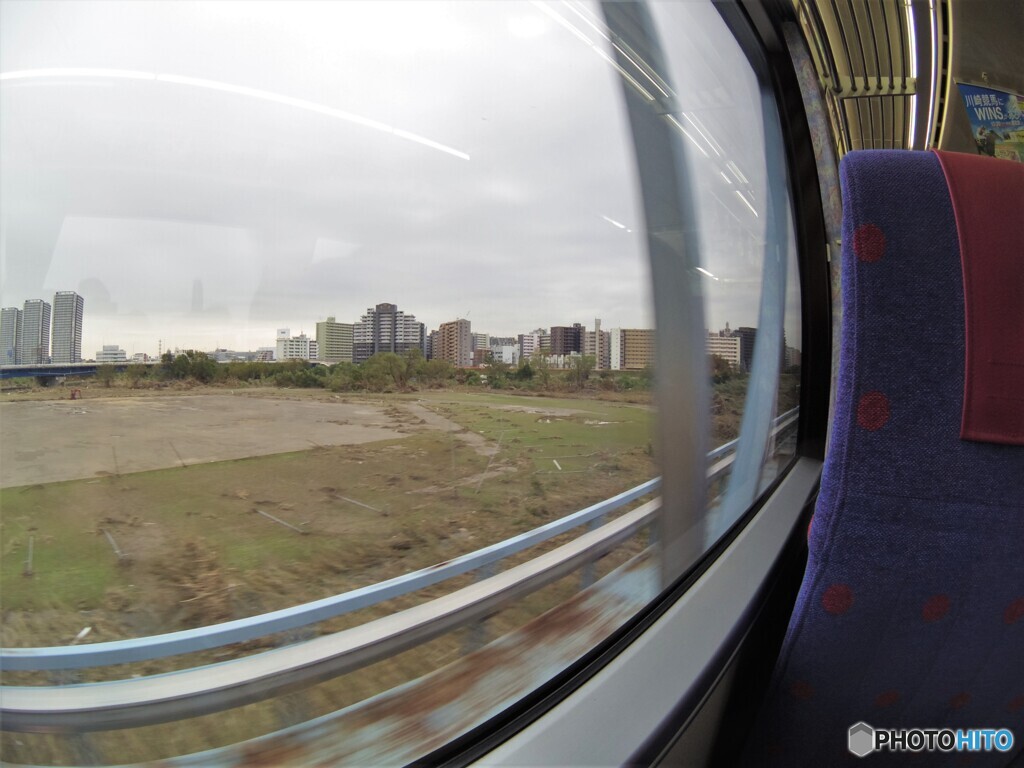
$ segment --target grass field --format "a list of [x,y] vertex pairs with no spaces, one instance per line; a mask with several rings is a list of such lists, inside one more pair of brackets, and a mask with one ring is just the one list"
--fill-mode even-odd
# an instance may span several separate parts
[[[534,397],[455,391],[361,396],[263,388],[247,392],[255,410],[278,398],[357,403],[380,409],[397,428],[394,439],[71,481],[0,489],[0,607],[3,613],[0,641],[5,646],[63,645],[86,626],[92,628],[86,642],[141,636],[252,615],[331,595],[427,566],[515,535],[641,483],[658,473],[651,453],[655,411],[649,405],[601,399]],[[464,654],[471,627],[306,691],[187,722],[71,738],[42,734],[0,734],[0,757],[8,761],[51,765],[150,760],[233,743],[344,707],[444,666]],[[76,682],[152,674],[180,665],[210,663],[309,635],[302,633],[205,653],[51,678],[6,672],[5,684]],[[485,631],[492,637],[509,631],[567,599],[579,589],[579,574],[572,574],[489,618]],[[336,631],[437,596],[472,580],[470,575],[323,624],[314,631]],[[713,407],[716,444],[736,435],[745,387],[734,381],[716,392]],[[636,539],[598,564],[600,576],[643,548]],[[789,407],[796,387],[780,396],[780,411]],[[24,573],[32,540],[32,574]],[[166,393],[142,391],[131,396],[158,397]],[[506,566],[524,560],[535,552],[512,557]]]
[[[604,402],[473,394],[438,393],[368,397],[402,424],[406,437],[356,446],[341,446],[116,476],[3,489],[0,493],[3,556],[0,574],[5,620],[1,635],[4,646],[68,643],[85,623],[94,626],[91,641],[167,631],[277,609],[420,568],[521,532],[641,482],[654,474],[649,445],[652,413],[647,407]],[[305,536],[258,513],[257,509],[304,531]],[[30,537],[32,541],[32,576],[25,575]]]
[[[648,406],[595,400],[537,398],[440,391],[410,395],[345,396],[345,400],[382,408],[403,436],[361,445],[327,447],[244,459],[0,490],[2,558],[0,565],[4,647],[68,644],[84,626],[92,627],[86,642],[141,636],[256,614],[333,594],[421,568],[498,541],[564,515],[649,479],[655,472],[650,446],[653,412]],[[116,762],[149,759],[233,742],[348,705],[445,665],[464,653],[468,628],[295,696],[190,721],[187,729],[170,725],[93,735],[84,741],[44,735],[4,734],[0,739],[4,760],[42,764],[83,763],[93,750]],[[491,636],[511,630],[573,594],[580,586],[575,574],[513,605],[487,622]],[[65,682],[158,673],[175,664],[202,664],[257,650],[255,643],[242,647],[73,675]],[[333,631],[435,597],[472,579],[467,576],[321,625],[316,631]],[[606,572],[639,549],[639,542],[602,562],[598,573]],[[5,684],[54,682],[24,673],[5,673]],[[273,391],[260,396],[309,398],[312,394]],[[258,513],[256,509],[302,530],[301,534]],[[32,575],[24,575],[32,539]],[[270,638],[262,646],[297,638]],[[106,534],[125,556],[120,559]]]

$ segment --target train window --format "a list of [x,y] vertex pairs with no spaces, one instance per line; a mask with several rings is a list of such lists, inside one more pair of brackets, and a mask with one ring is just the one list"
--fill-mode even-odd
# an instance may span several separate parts
[[[582,2],[39,3],[4,0],[0,30],[0,119],[3,373],[0,507],[3,517],[3,759],[49,765],[176,759],[184,766],[256,751],[301,763],[306,748],[330,760],[368,763],[412,761],[478,725],[565,669],[628,622],[739,519],[794,455],[801,343],[792,228],[774,106],[712,3],[663,3],[650,7],[661,48],[609,8]],[[651,165],[671,169],[687,208],[669,212],[693,246],[664,273]],[[699,386],[674,386],[676,334],[688,334]],[[656,109],[662,156],[642,157],[637,106]],[[699,499],[680,524],[669,501],[689,476]],[[686,468],[673,462],[682,435],[694,436]]]
[[[649,14],[660,40],[663,73],[673,90],[666,94],[655,88],[652,93],[683,152],[690,205],[681,206],[693,221],[680,220],[683,227],[694,227],[700,235],[691,242],[698,254],[680,259],[699,274],[711,371],[711,457],[726,441],[737,440],[735,449],[709,468],[710,483],[702,542],[708,546],[728,529],[793,458],[798,414],[801,335],[800,301],[795,239],[778,115],[766,83],[760,81],[718,11],[711,3],[652,3]],[[676,564],[678,572],[691,565],[685,558]],[[664,439],[678,439],[682,429]],[[634,101],[642,107],[646,97]],[[673,396],[663,392],[663,402]]]

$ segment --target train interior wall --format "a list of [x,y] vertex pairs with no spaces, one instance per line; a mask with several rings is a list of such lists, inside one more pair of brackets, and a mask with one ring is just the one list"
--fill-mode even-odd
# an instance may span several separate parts
[[[806,524],[797,526],[763,594],[763,602],[737,631],[736,647],[722,650],[726,658],[698,704],[666,724],[635,764],[694,765],[735,765],[767,686],[801,580],[806,559]],[[951,2],[946,5],[951,33],[948,68],[943,83],[937,149],[975,154],[976,146],[964,106],[956,87],[958,80],[1024,94],[1024,56],[1021,52],[1020,36],[1024,28],[1024,4],[1016,0],[987,0],[983,2]],[[778,29],[771,21],[780,18],[762,3],[745,3],[745,9],[757,30],[774,66],[786,66],[778,55]],[[800,520],[809,521],[815,499],[812,495]],[[784,124],[804,115],[783,115]],[[1024,766],[1024,753],[1015,760],[1012,766]],[[803,158],[802,164],[813,164],[813,159]],[[806,258],[801,261],[802,270],[808,268]]]

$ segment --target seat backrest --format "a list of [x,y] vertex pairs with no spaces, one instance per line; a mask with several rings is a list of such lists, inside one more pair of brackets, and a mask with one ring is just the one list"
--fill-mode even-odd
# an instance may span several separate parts
[[[831,441],[809,538],[808,565],[770,689],[747,749],[745,765],[830,766],[857,762],[848,748],[849,730],[859,722],[878,728],[1009,728],[1016,739],[1010,751],[921,753],[910,765],[1008,765],[1024,746],[1024,446],[961,439],[965,386],[965,301],[958,222],[940,155],[932,152],[862,151],[848,154],[840,164],[844,214],[842,260],[843,328],[838,388]],[[999,191],[1018,218],[1004,225],[1024,233],[1024,167],[1010,169],[1007,189],[1005,168],[970,166],[984,178],[999,177]],[[1009,239],[1019,264],[1013,290],[1024,290],[1024,238]],[[864,764],[905,765],[913,755],[876,752]],[[1024,339],[1024,304],[1009,314],[1015,338]],[[1018,412],[1024,408],[1023,390],[1007,405]],[[972,163],[1010,163],[964,155]]]

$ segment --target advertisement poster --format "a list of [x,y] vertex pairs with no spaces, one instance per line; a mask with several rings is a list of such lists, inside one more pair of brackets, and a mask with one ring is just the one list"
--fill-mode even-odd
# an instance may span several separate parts
[[997,89],[963,83],[957,83],[963,98],[979,153],[1024,163],[1024,97]]

